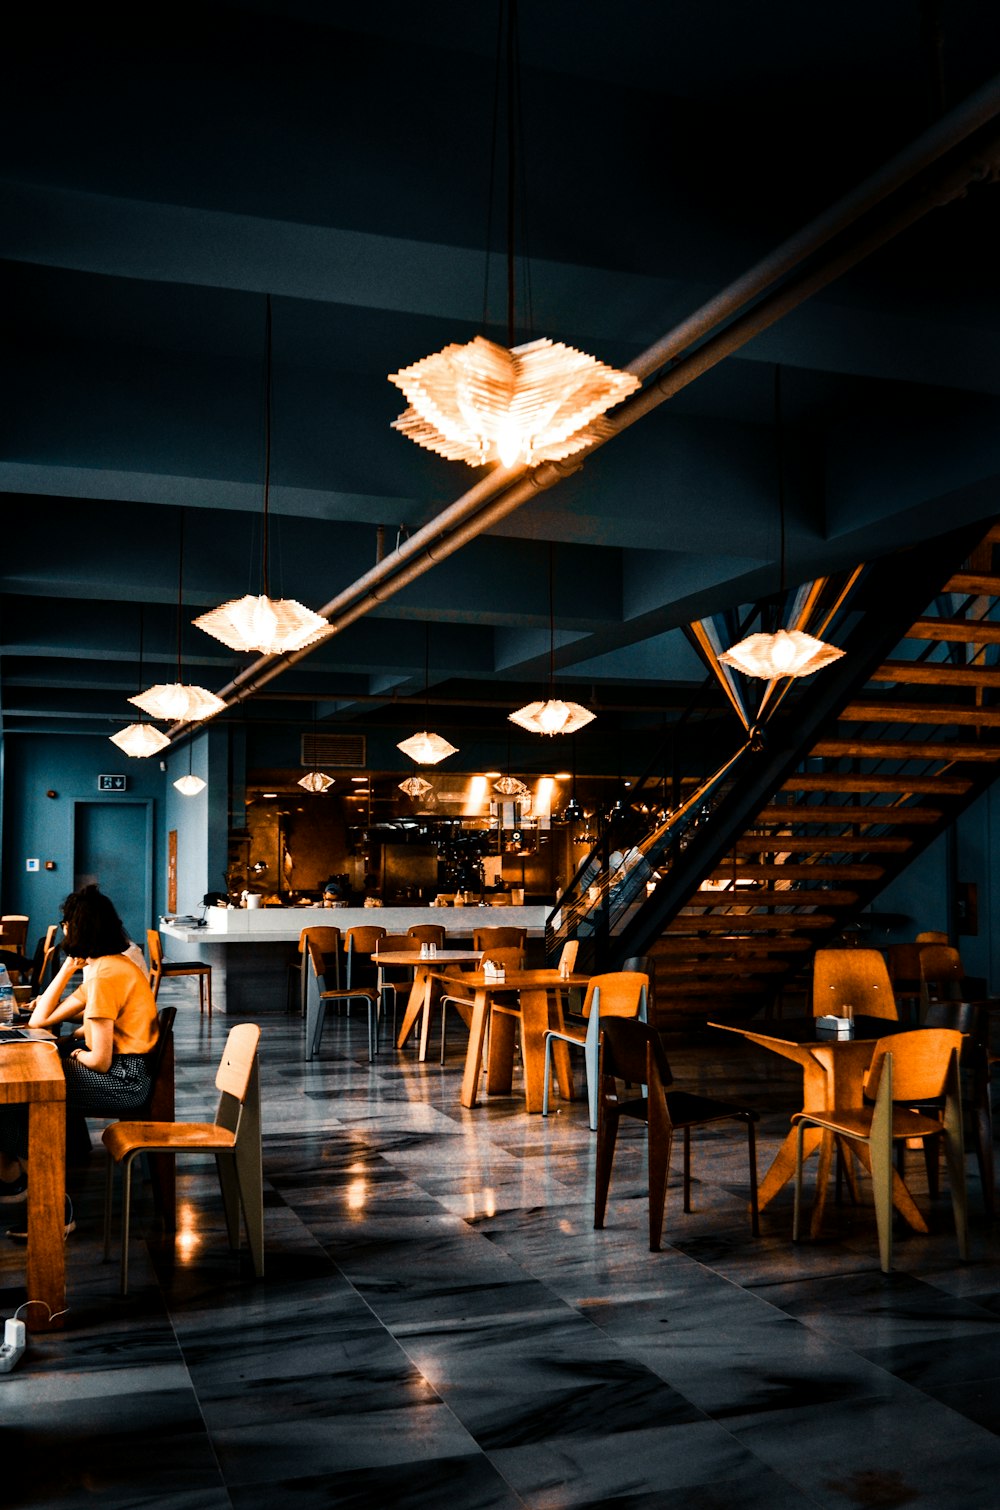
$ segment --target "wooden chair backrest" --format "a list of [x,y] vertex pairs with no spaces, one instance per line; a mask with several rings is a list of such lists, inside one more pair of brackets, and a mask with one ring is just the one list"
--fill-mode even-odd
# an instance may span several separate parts
[[930,1100],[944,1095],[952,1055],[960,1053],[963,1035],[958,1031],[942,1028],[927,1028],[887,1036],[877,1040],[870,1067],[864,1080],[864,1095],[867,1100],[875,1100],[886,1054],[892,1054],[892,1097],[894,1102],[913,1102]]
[[601,1019],[609,1017],[634,1018],[638,1016],[648,991],[649,977],[644,973],[620,971],[594,976],[589,980],[583,1006],[583,1017],[590,1018],[596,994]]
[[940,944],[928,944],[920,950],[920,978],[928,998],[944,998],[957,999],[961,997],[965,973],[959,952],[956,948]]
[[143,1114],[154,1120],[174,1120],[174,1055],[173,1030],[177,1009],[171,1005],[158,1010],[158,1033],[156,1045],[146,1059],[150,1077],[150,1091]]
[[378,941],[386,935],[387,930],[380,926],[363,925],[350,928],[344,933],[345,948],[355,953],[373,954],[377,947]]
[[560,953],[558,964],[560,970],[564,969],[572,972],[575,966],[579,948],[578,940],[573,939],[566,941]]
[[892,944],[887,948],[887,964],[891,982],[895,985],[898,982],[919,982],[921,975],[921,961],[922,947],[915,942]]
[[434,943],[439,949],[445,946],[446,932],[444,925],[422,924],[412,926],[407,930],[409,938],[422,942]]
[[341,931],[338,927],[322,925],[315,925],[303,929],[300,934],[299,943],[299,953],[305,952],[305,939],[310,938],[314,940],[323,954],[336,954],[341,945]]
[[19,953],[23,953],[27,938],[29,919],[28,915],[3,915],[0,919],[0,933],[3,939],[3,946]]
[[614,1017],[605,1024],[602,1037],[601,1075],[625,1080],[635,1086],[646,1084],[652,1093],[655,1087],[664,1089],[672,1083],[673,1078],[667,1057],[657,1033],[649,1024],[635,1018],[630,1019]]
[[947,945],[949,941],[947,932],[935,930],[920,932],[916,936],[915,941],[918,945],[933,944]]
[[377,942],[376,959],[381,952],[413,951],[414,940],[409,933],[395,935],[385,934]]
[[885,960],[877,949],[817,949],[814,961],[813,992],[813,1015],[852,1015],[841,1010],[850,1005],[854,1014],[898,1019],[898,1012]]
[[526,940],[527,927],[503,926],[501,927],[486,927],[475,929],[473,933],[473,949],[480,951],[496,947],[523,946]]
[[150,928],[147,932],[147,945],[150,962],[150,970],[151,978],[159,974],[162,968],[163,958],[162,942],[158,931]]
[[215,1081],[216,1087],[221,1093],[232,1097],[241,1104],[245,1099],[258,1049],[260,1030],[258,1024],[242,1023],[234,1026],[229,1033]]
[[43,955],[55,945],[58,941],[61,928],[61,924],[52,924],[47,926],[43,947]]
[[483,951],[477,965],[478,970],[483,969],[487,960],[503,967],[505,971],[515,971],[523,969],[524,963],[524,950],[515,946],[504,947],[491,947]]

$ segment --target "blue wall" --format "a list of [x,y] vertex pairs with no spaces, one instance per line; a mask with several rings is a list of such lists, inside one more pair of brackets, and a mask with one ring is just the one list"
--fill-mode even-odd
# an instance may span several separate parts
[[[198,914],[206,891],[223,889],[228,847],[228,737],[225,730],[209,728],[194,737],[188,758],[188,746],[169,753],[164,797],[165,809],[164,833],[177,830],[177,912]],[[174,789],[172,782],[188,771],[189,763],[193,773],[206,782],[206,788],[196,796],[184,797]]]

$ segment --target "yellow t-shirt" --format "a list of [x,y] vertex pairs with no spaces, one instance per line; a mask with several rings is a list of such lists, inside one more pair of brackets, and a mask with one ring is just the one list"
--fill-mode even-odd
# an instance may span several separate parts
[[83,982],[67,1000],[83,1006],[84,1034],[88,1049],[92,1047],[88,1023],[96,1018],[113,1021],[113,1045],[115,1054],[144,1054],[154,1047],[158,1032],[156,1003],[145,975],[134,963],[123,955],[110,955],[91,960],[85,965]]

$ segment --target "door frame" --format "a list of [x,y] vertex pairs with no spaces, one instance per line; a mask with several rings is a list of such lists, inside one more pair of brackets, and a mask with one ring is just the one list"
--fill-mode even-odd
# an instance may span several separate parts
[[[77,821],[78,808],[83,805],[97,805],[109,808],[129,806],[143,809],[145,814],[145,841],[146,863],[144,868],[143,895],[144,929],[155,927],[153,915],[154,897],[154,799],[122,795],[101,794],[76,797],[72,798],[70,818],[71,829],[69,846],[74,890],[77,873]],[[143,948],[146,942],[144,937],[137,941]]]

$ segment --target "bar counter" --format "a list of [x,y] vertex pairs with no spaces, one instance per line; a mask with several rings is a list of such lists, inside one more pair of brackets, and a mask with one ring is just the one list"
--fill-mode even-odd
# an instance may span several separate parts
[[231,1017],[250,1018],[262,1012],[284,1011],[288,1000],[288,967],[298,962],[297,944],[303,927],[335,926],[343,932],[352,927],[379,926],[391,934],[405,934],[412,925],[438,924],[444,927],[449,941],[470,942],[474,930],[483,927],[516,926],[527,927],[530,955],[540,960],[548,906],[462,906],[434,907],[428,905],[403,907],[271,907],[252,909],[207,908],[205,928],[160,921],[167,962],[196,959],[213,966],[213,996]]

